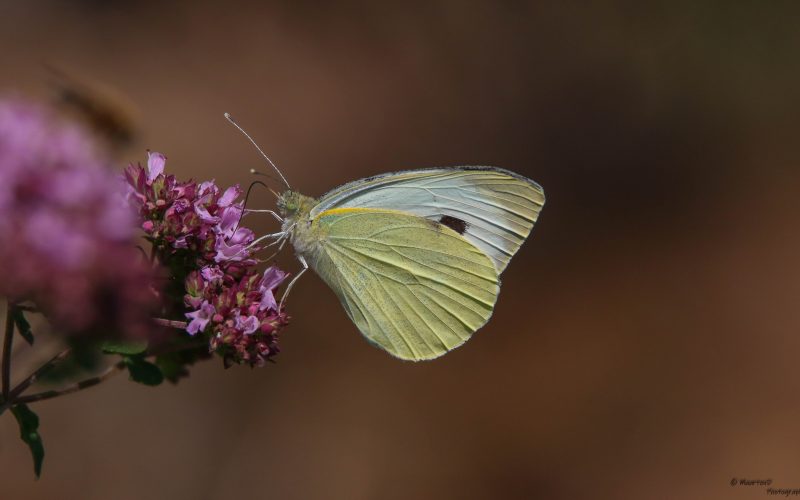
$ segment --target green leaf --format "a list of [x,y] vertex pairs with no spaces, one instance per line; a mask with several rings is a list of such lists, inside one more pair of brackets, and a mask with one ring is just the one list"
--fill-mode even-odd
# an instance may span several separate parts
[[93,374],[102,364],[103,353],[100,348],[96,340],[88,339],[73,338],[68,340],[68,344],[72,350],[69,356],[49,371],[39,378],[39,382],[48,385],[53,385],[62,384],[71,380],[84,377]]
[[24,315],[24,311],[17,307],[12,307],[11,313],[17,330],[22,337],[26,341],[32,346],[34,342],[34,338],[31,327]]
[[145,340],[139,340],[135,341],[131,340],[126,341],[122,340],[109,340],[101,343],[101,348],[104,353],[109,354],[134,355],[144,353],[148,346],[148,342]]
[[11,408],[11,412],[15,417],[19,425],[21,438],[30,448],[33,458],[35,475],[39,479],[41,472],[42,464],[44,456],[44,449],[41,437],[38,432],[39,420],[38,416],[24,404],[20,404]]
[[129,372],[131,380],[150,386],[156,386],[162,383],[164,379],[164,376],[158,366],[145,360],[141,357],[126,357],[125,362]]
[[186,367],[177,357],[168,355],[161,355],[156,357],[156,364],[159,368],[166,379],[173,384],[177,383],[180,379],[189,375],[188,369]]
[[208,351],[208,347],[206,343],[195,348],[189,348],[182,350],[158,355],[155,360],[156,364],[161,370],[165,378],[171,383],[177,384],[180,379],[190,376],[188,368],[199,360],[211,358],[211,354]]

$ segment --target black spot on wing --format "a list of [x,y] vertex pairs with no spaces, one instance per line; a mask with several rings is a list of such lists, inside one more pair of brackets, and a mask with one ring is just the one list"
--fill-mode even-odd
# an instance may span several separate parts
[[444,225],[452,229],[458,233],[463,235],[466,230],[469,224],[465,221],[448,215],[444,215],[440,218],[439,222]]

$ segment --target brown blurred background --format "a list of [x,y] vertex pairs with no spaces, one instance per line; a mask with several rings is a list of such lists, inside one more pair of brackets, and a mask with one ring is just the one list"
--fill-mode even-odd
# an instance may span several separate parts
[[[11,417],[0,419],[0,499],[387,499],[764,498],[762,487],[730,486],[731,478],[772,479],[775,487],[800,488],[800,277],[798,228],[800,180],[800,4],[796,2],[484,2],[442,1],[415,3],[348,2],[321,6],[316,2],[256,3],[7,0],[0,2],[0,88],[50,100],[49,64],[115,88],[136,107],[140,134],[119,155],[120,163],[144,159],[146,147],[165,152],[170,170],[183,177],[215,178],[223,185],[250,182],[248,169],[263,165],[253,148],[221,117],[229,110],[267,150],[297,189],[314,196],[349,180],[397,169],[460,164],[498,164],[541,182],[549,199],[532,236],[509,266],[493,320],[466,345],[434,363],[402,363],[368,345],[349,322],[331,291],[314,275],[302,279],[289,302],[294,323],[285,331],[278,363],[262,369],[223,369],[218,359],[199,366],[182,384],[151,389],[119,378],[99,387],[38,405],[47,452],[42,480],[34,481],[29,457]],[[260,191],[252,203],[272,207],[272,195]],[[263,232],[274,228],[266,217],[253,225]],[[288,250],[278,262],[297,270]]]

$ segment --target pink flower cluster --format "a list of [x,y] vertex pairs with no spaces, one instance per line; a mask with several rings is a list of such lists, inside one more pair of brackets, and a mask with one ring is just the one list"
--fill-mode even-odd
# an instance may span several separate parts
[[222,355],[227,365],[234,363],[244,363],[256,366],[263,366],[267,360],[279,352],[277,332],[280,328],[288,323],[286,314],[280,310],[273,293],[286,278],[286,273],[275,267],[268,268],[262,275],[251,269],[238,280],[214,265],[191,273],[186,282],[185,304],[196,311],[186,314],[190,321],[187,330],[192,336],[202,332],[210,332],[210,348]]
[[187,262],[192,270],[186,275],[184,305],[189,308],[187,331],[190,335],[208,335],[210,350],[222,355],[226,365],[236,363],[260,366],[279,352],[277,331],[288,322],[286,314],[280,310],[273,293],[286,277],[284,272],[272,266],[262,275],[257,272],[253,231],[239,225],[245,210],[240,198],[242,191],[237,184],[223,191],[212,182],[179,182],[175,177],[164,173],[165,157],[159,153],[150,152],[146,168],[132,165],[125,171],[130,188],[128,197],[140,215],[142,228],[156,249],[160,260],[169,268],[173,261]]
[[146,322],[152,298],[150,269],[132,243],[135,232],[135,218],[124,200],[124,183],[112,172],[108,161],[96,148],[88,134],[78,126],[64,122],[37,105],[16,99],[1,99],[0,104],[0,235],[0,294],[14,301],[34,301],[60,331],[79,331],[111,329],[118,331],[138,330]]
[[223,192],[211,181],[198,184],[192,181],[180,182],[172,175],[164,175],[165,156],[151,151],[148,155],[147,170],[140,165],[130,165],[124,173],[130,186],[129,199],[138,210],[142,221],[142,228],[154,244],[174,254],[183,250],[196,255],[200,266],[206,262],[214,262],[227,267],[233,265],[239,269],[257,264],[252,255],[257,248],[250,247],[255,235],[250,229],[238,226],[243,214],[243,203],[235,201],[243,194],[238,185],[232,186]]

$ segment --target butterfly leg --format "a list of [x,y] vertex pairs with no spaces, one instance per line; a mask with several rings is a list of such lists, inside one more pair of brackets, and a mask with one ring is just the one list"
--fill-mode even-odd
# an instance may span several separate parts
[[280,311],[287,297],[293,286],[302,275],[307,271],[309,267],[304,257],[300,255],[296,255],[298,259],[303,266],[303,268],[292,280],[287,287],[281,299],[278,309]]
[[269,238],[276,238],[276,242],[278,241],[285,236],[286,233],[282,231],[283,232],[280,232],[269,234],[264,235],[258,238],[252,242],[248,247],[252,247],[256,245],[262,241]]
[[288,238],[285,236],[283,236],[263,247],[262,249],[268,248],[280,243],[279,248],[272,254],[267,258],[261,261],[270,261],[279,254]]
[[274,243],[280,242],[280,245],[276,253],[278,253],[282,250],[286,243],[289,240],[293,230],[296,225],[296,223],[284,231],[282,236]]
[[283,222],[283,218],[280,215],[275,212],[271,210],[252,209],[248,209],[244,212],[251,213],[267,213],[273,216],[277,221],[282,222]]

